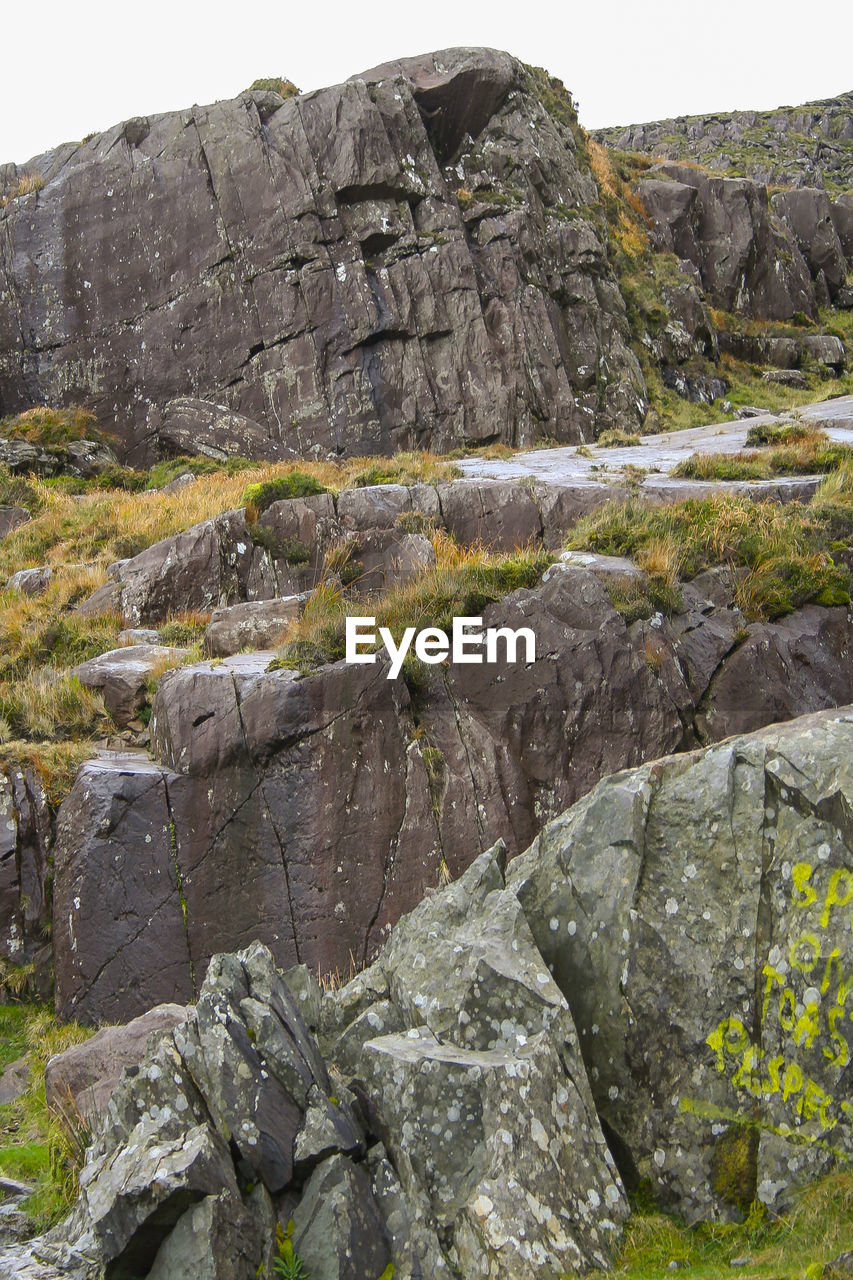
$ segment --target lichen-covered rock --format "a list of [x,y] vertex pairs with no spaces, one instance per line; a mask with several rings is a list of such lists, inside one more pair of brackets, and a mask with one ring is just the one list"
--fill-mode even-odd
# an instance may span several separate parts
[[104,1027],[87,1040],[72,1046],[49,1059],[44,1072],[47,1109],[61,1120],[69,1119],[78,1113],[84,1116],[93,1130],[105,1113],[110,1099],[125,1069],[137,1067],[144,1056],[150,1036],[173,1028],[186,1020],[190,1013],[188,1007],[175,1004],[162,1004],[124,1025]]
[[662,1200],[692,1218],[737,1211],[756,1199],[777,1209],[789,1204],[795,1187],[853,1154],[849,1012],[845,1002],[853,957],[850,925],[853,873],[850,814],[853,797],[853,708],[826,712],[608,778],[574,808],[544,829],[529,851],[512,865],[507,883],[518,895],[540,950],[573,1010],[597,1107],[629,1181],[646,1177]]
[[542,961],[516,897],[504,888],[505,850],[500,846],[481,855],[460,880],[430,897],[398,924],[373,969],[327,1001],[325,1038],[329,1058],[354,1080],[414,1203],[426,1202],[434,1228],[453,1241],[452,1256],[462,1273],[508,1280],[607,1266],[628,1207],[597,1119],[581,1064],[578,1041],[567,1006]]

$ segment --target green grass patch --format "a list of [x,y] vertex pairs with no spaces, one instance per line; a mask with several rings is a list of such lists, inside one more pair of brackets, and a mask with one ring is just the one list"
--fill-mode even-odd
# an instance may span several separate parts
[[[790,428],[780,427],[780,442],[765,452],[742,451],[735,453],[696,453],[673,468],[671,474],[676,477],[704,480],[762,480],[782,476],[828,474],[853,461],[853,448],[832,442],[822,431],[808,431],[793,423]],[[767,443],[773,445],[773,439],[771,435]],[[761,434],[770,435],[765,427]]]
[[[853,1249],[853,1174],[849,1170],[833,1173],[803,1191],[790,1213],[780,1217],[769,1214],[761,1204],[752,1205],[741,1223],[707,1222],[688,1227],[674,1217],[654,1212],[636,1213],[627,1224],[624,1244],[613,1271],[606,1274],[632,1280],[668,1280],[674,1272],[688,1280],[719,1280],[736,1275],[748,1280],[836,1280],[823,1268],[840,1254]],[[750,1259],[746,1264],[732,1270],[732,1259]]]
[[[450,633],[455,616],[478,616],[486,606],[520,588],[534,586],[554,558],[540,549],[520,550],[510,555],[492,555],[480,549],[463,551],[444,535],[436,535],[437,565],[406,585],[397,586],[368,603],[362,595],[356,604],[347,600],[345,594],[324,581],[308,603],[291,639],[279,651],[273,665],[280,667],[294,667],[306,674],[321,665],[343,659],[345,652],[345,620],[349,613],[363,615],[368,612],[376,617],[376,627],[387,626],[398,639],[406,627],[438,627]],[[418,681],[418,674],[410,664],[403,669],[407,678]],[[406,659],[421,667],[415,659]]]
[[22,1204],[36,1233],[47,1229],[67,1213],[77,1195],[77,1177],[90,1136],[88,1127],[81,1117],[69,1111],[64,1125],[48,1114],[45,1096],[44,1069],[50,1056],[88,1038],[92,1032],[73,1024],[59,1024],[47,1006],[35,1004],[0,1005],[0,1063],[11,1061],[25,1053],[29,1056],[31,1072],[27,1090],[19,1101],[0,1107],[0,1173],[34,1185],[34,1194]]
[[313,476],[301,471],[296,470],[267,481],[248,485],[242,495],[241,505],[245,506],[249,522],[254,523],[265,510],[278,501],[309,497],[327,492],[327,488]]
[[54,409],[43,406],[37,406],[19,414],[0,419],[0,438],[13,439],[23,439],[42,448],[58,447],[73,441],[84,440],[104,441],[105,435],[97,429],[95,415],[79,407]]
[[657,508],[634,498],[625,504],[609,503],[579,521],[568,542],[568,548],[630,557],[664,588],[671,589],[675,581],[688,580],[705,569],[722,564],[749,569],[738,589],[738,603],[747,617],[769,619],[784,615],[810,601],[826,605],[850,603],[850,575],[846,567],[834,564],[831,549],[853,544],[853,464],[848,462],[824,481],[811,505],[755,502],[746,497],[717,494],[705,499],[693,499]]

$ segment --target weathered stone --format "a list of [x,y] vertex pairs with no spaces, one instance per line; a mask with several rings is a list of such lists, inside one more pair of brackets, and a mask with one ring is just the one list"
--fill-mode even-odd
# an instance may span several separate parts
[[183,913],[174,842],[174,820],[182,779],[136,755],[91,761],[82,767],[70,796],[59,810],[55,850],[54,933],[57,1009],[61,1016],[91,1022],[127,1019],[143,1013],[154,1004],[169,1002],[185,1003],[194,997],[191,957]]
[[[363,667],[337,663],[302,677],[292,670],[266,670],[273,653],[248,654],[166,672],[159,684],[151,724],[152,747],[164,768],[123,761],[121,770],[94,766],[100,805],[116,814],[117,834],[103,841],[86,770],[63,808],[62,847],[58,852],[54,937],[61,982],[60,1008],[88,1021],[133,1016],[158,1000],[192,997],[190,962],[200,973],[212,954],[262,940],[283,967],[300,960],[319,972],[342,971],[373,956],[393,923],[438,882],[442,860],[456,877],[492,838],[505,837],[511,856],[528,846],[542,826],[583,795],[605,774],[702,742],[852,699],[849,624],[845,609],[811,606],[767,627],[754,626],[742,647],[747,621],[733,604],[736,583],[710,573],[684,589],[683,612],[627,626],[610,601],[608,581],[585,562],[555,564],[536,588],[520,591],[483,610],[484,627],[530,628],[536,636],[536,660],[509,662],[501,641],[497,664],[426,669],[416,686],[417,725],[405,680],[387,680],[387,658]],[[110,838],[129,851],[149,834],[161,876],[134,885],[142,906],[127,916],[124,860],[110,857]],[[161,928],[166,954],[182,957],[168,990],[153,958]],[[620,578],[633,574],[641,591],[644,578],[631,566],[605,564]],[[97,923],[100,900],[111,902],[109,929]],[[157,922],[136,939],[143,910]],[[112,953],[119,968],[100,973]]]
[[823,275],[831,300],[835,298],[841,287],[846,283],[847,267],[845,253],[836,230],[831,204],[826,192],[810,188],[778,192],[771,201],[773,210],[788,223],[798,246],[805,257],[814,280]]
[[764,382],[787,386],[796,389],[807,389],[809,384],[806,375],[798,370],[790,369],[767,370],[761,377]]
[[[224,452],[236,413],[239,448],[260,456],[361,454],[485,441],[531,442],[544,435],[575,442],[623,419],[638,424],[647,398],[640,368],[630,347],[624,305],[596,223],[582,216],[569,223],[550,211],[594,206],[599,192],[570,121],[568,95],[562,122],[541,105],[542,83],[516,59],[490,50],[453,49],[380,67],[332,88],[297,97],[249,92],[230,102],[126,122],[77,146],[60,148],[30,162],[46,181],[37,199],[11,200],[0,210],[5,246],[0,269],[0,393],[5,413],[33,403],[84,402],[120,435],[124,459],[147,462],[158,437],[181,449],[194,440]],[[456,196],[469,188],[483,194],[472,208]]]
[[26,508],[0,505],[0,540],[31,519],[31,514]]
[[482,542],[492,550],[509,552],[540,539],[542,527],[538,509],[529,491],[519,484],[455,482],[436,486],[446,529],[464,545]]
[[76,478],[89,479],[105,473],[117,466],[118,460],[112,450],[103,443],[87,440],[71,440],[60,446],[44,446],[22,439],[0,440],[0,462],[13,474],[25,473],[48,477],[65,474]]
[[303,1261],[307,1275],[321,1277],[325,1280],[362,1280],[382,1277],[393,1260],[383,1221],[373,1197],[369,1174],[341,1154],[324,1161],[313,1173],[293,1214],[293,1249]]
[[38,596],[45,592],[50,582],[53,573],[49,566],[44,567],[19,570],[9,578],[6,585],[7,589],[18,590],[28,596]]
[[846,607],[826,608],[808,606],[774,623],[751,626],[749,634],[714,675],[696,723],[701,741],[716,741],[778,721],[789,720],[815,710],[853,703],[853,622]]
[[253,650],[272,649],[281,642],[287,631],[301,615],[310,596],[304,594],[266,601],[255,601],[242,603],[214,611],[204,635],[204,649],[211,657],[223,657],[235,654],[244,649]]
[[838,375],[844,372],[846,365],[846,351],[842,341],[838,336],[827,334],[804,335],[801,341],[806,356],[812,361]]
[[[193,610],[206,611],[244,599],[252,557],[252,543],[243,511],[233,511],[206,521],[185,532],[156,543],[137,556],[123,563],[117,573],[116,594],[125,624],[131,626],[165,621],[172,613]],[[101,607],[108,606],[106,593]],[[93,596],[87,603],[92,608]],[[109,592],[109,586],[100,591]]]
[[276,460],[295,456],[294,451],[286,447],[267,430],[256,422],[223,406],[189,398],[179,398],[170,401],[165,407],[158,428],[160,443],[177,454],[206,456],[220,461],[235,456]]
[[755,1198],[778,1209],[790,1202],[794,1187],[832,1166],[836,1150],[849,1159],[853,1146],[848,1090],[843,976],[853,962],[849,917],[853,888],[853,855],[848,818],[853,790],[853,709],[822,713],[609,778],[542,833],[510,869],[508,884],[517,893],[541,952],[572,1007],[597,1107],[627,1180],[648,1178],[660,1198],[691,1218],[738,1211]]
[[50,913],[48,883],[53,832],[52,813],[42,781],[35,771],[7,767],[0,771],[0,955],[9,966],[34,966],[27,988],[34,994],[48,995],[51,987],[50,950],[45,944],[45,936],[49,929]]
[[[579,1058],[579,1045],[567,1007],[541,960],[516,898],[504,888],[504,851],[498,848],[481,855],[460,880],[429,898],[399,923],[375,966],[384,977],[405,1030],[370,1037],[369,1013],[360,1019],[366,1039],[346,1068],[357,1075],[407,1192],[426,1197],[434,1226],[453,1240],[452,1257],[463,1274],[525,1278],[607,1264],[628,1207],[599,1127]],[[330,1003],[353,1007],[346,989]],[[505,1164],[511,1150],[513,1177],[507,1179]]]
[[[29,1055],[25,1055],[13,1061],[5,1068],[0,1076],[0,1105],[4,1105],[14,1102],[26,1092],[30,1081],[31,1069]],[[7,1199],[8,1187],[0,1183],[0,1198]]]
[[138,1066],[145,1054],[148,1041],[152,1034],[172,1029],[187,1019],[190,1011],[185,1005],[163,1004],[130,1021],[127,1025],[104,1027],[89,1039],[50,1058],[45,1068],[45,1090],[48,1109],[61,1119],[76,1112],[84,1116],[93,1129],[105,1113],[110,1099],[125,1069]]
[[75,667],[72,672],[83,685],[101,693],[107,710],[119,728],[124,728],[144,705],[149,680],[170,667],[179,665],[186,654],[187,650],[154,644],[136,644],[108,651]]
[[181,1216],[158,1250],[146,1280],[254,1280],[258,1273],[258,1244],[255,1225],[250,1214],[235,1196],[222,1193],[206,1196]]
[[635,188],[654,223],[654,246],[693,263],[699,271],[705,291],[715,306],[769,319],[787,320],[799,311],[813,318],[817,311],[809,268],[790,230],[772,219],[766,189],[748,180],[717,178],[697,169],[668,162],[655,167]]

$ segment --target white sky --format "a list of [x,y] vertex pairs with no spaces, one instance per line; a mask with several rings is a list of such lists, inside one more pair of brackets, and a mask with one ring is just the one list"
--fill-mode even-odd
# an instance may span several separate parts
[[0,0],[0,162],[23,162],[35,154],[128,118],[233,97],[260,76],[286,76],[304,90],[331,84],[391,58],[462,44],[500,47],[561,77],[578,102],[581,120],[588,128],[740,107],[766,108],[835,95],[853,89],[853,8],[848,0],[825,0],[813,25],[789,0],[718,0],[708,5],[692,0],[621,0],[551,3],[492,0],[424,0],[371,3],[367,0],[275,0],[206,0],[64,0]]

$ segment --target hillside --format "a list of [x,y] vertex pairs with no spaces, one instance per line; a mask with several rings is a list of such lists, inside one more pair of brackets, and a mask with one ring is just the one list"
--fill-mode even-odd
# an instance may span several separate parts
[[746,111],[678,117],[674,119],[615,127],[592,132],[595,140],[611,148],[643,152],[655,157],[694,162],[727,176],[749,178],[764,185],[780,187],[819,187],[834,195],[853,189],[853,92],[829,99],[762,112]]

